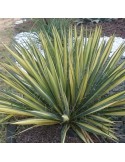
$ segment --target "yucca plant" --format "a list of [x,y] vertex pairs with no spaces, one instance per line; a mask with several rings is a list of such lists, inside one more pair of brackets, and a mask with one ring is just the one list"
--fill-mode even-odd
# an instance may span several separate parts
[[[14,116],[21,116],[21,118],[17,118],[18,121],[12,121],[11,124],[24,125],[36,125],[36,126],[60,124],[62,126],[61,137],[61,142],[64,142],[66,137],[67,132],[70,128],[85,142],[94,142],[91,133],[93,136],[100,137],[109,138],[115,141],[118,140],[114,132],[114,126],[115,122],[111,116],[125,116],[125,90],[111,95],[107,93],[125,80],[125,70],[124,68],[125,62],[119,65],[118,62],[125,49],[125,45],[121,44],[111,57],[109,57],[113,44],[114,36],[110,37],[107,43],[103,40],[99,43],[101,35],[101,27],[96,27],[96,29],[88,34],[85,29],[81,28],[80,34],[78,36],[76,27],[69,29],[68,37],[66,33],[64,33],[62,40],[56,28],[54,26],[52,30],[53,38],[53,42],[47,33],[40,31],[39,36],[41,42],[41,46],[44,51],[44,56],[33,41],[26,42],[27,48],[15,43],[15,51],[12,50],[6,46],[10,54],[15,58],[16,62],[12,62],[8,57],[9,62],[5,63],[1,63],[1,65],[5,70],[6,73],[1,73],[0,76],[5,83],[13,88],[13,92],[3,91],[1,92],[0,101],[0,113],[7,114]],[[86,31],[86,36],[83,37],[84,33]]]
[[46,32],[52,39],[53,37],[52,30],[53,26],[57,29],[60,36],[62,37],[62,36],[64,32],[65,29],[66,33],[71,25],[71,22],[74,20],[70,18],[71,19],[67,18],[48,18],[50,19],[46,18],[42,18],[40,19],[34,19],[34,24],[31,29],[31,31],[36,31],[38,34],[42,29],[42,32]]

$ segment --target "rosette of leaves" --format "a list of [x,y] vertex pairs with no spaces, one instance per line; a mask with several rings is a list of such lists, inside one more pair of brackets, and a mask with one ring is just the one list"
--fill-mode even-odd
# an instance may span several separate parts
[[10,54],[14,57],[18,64],[10,60],[6,63],[0,63],[5,70],[6,73],[0,73],[1,79],[8,85],[13,88],[13,92],[1,91],[0,100],[0,113],[7,114],[13,116],[20,116],[11,122],[12,124],[23,125],[36,125],[36,126],[60,124],[62,126],[61,137],[61,142],[64,142],[66,137],[67,132],[70,128],[85,142],[94,142],[93,137],[102,137],[106,139],[108,138],[117,141],[113,128],[115,123],[111,116],[125,116],[125,90],[114,94],[106,94],[111,90],[117,86],[125,80],[125,70],[124,68],[125,62],[119,65],[118,63],[125,49],[124,43],[120,45],[111,57],[109,57],[112,47],[114,39],[114,35],[110,37],[107,43],[103,40],[99,44],[101,35],[101,27],[98,27],[87,35],[83,37],[84,33],[88,34],[85,29],[81,28],[80,34],[78,36],[76,27],[69,29],[68,36],[65,32],[62,38],[54,26],[52,30],[53,38],[53,42],[47,33],[40,31],[39,37],[44,54],[43,55],[34,42],[30,40],[27,44],[28,49],[19,44],[15,44],[15,50],[12,50],[6,46]]

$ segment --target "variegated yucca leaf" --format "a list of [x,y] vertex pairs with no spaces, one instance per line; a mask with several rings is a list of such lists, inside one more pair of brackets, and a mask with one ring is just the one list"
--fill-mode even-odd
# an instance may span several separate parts
[[46,33],[41,31],[39,34],[40,45],[44,52],[44,56],[41,52],[37,45],[29,38],[29,42],[26,42],[26,47],[19,44],[14,44],[15,50],[12,50],[6,46],[10,54],[15,58],[16,62],[12,61],[8,58],[8,63],[0,63],[0,64],[4,69],[6,73],[0,72],[0,78],[14,90],[12,92],[6,91],[1,91],[0,100],[0,113],[7,114],[10,116],[21,116],[22,120],[12,121],[12,124],[25,125],[45,125],[62,124],[61,141],[64,142],[69,128],[73,129],[84,142],[94,142],[94,141],[91,135],[100,137],[101,136],[117,141],[117,137],[112,129],[115,123],[112,118],[112,116],[125,116],[125,91],[119,92],[115,94],[109,94],[107,93],[125,80],[125,70],[124,68],[125,62],[119,65],[118,63],[125,49],[125,45],[121,44],[111,57],[109,57],[112,47],[114,39],[114,35],[110,37],[107,44],[103,39],[100,44],[101,31],[101,27],[96,27],[94,31],[90,31],[88,35],[87,29],[81,28],[79,35],[76,28],[70,28],[68,34],[64,32],[63,37],[60,37],[60,35],[55,27],[52,28],[53,39]]

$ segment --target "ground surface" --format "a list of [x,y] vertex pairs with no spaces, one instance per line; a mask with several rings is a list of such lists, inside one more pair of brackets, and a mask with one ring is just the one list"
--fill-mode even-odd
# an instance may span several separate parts
[[116,37],[120,37],[125,38],[125,19],[116,19],[116,20],[109,22],[103,22],[96,24],[86,23],[88,24],[83,24],[83,26],[87,26],[89,28],[95,28],[96,25],[98,25],[102,26],[103,35],[106,36],[112,36],[110,35],[115,34]]
[[[3,62],[4,62],[6,58],[6,54],[7,52],[5,48],[2,43],[7,44],[5,45],[10,46],[14,35],[15,35],[15,28],[14,30],[15,24],[14,26],[15,22],[16,21],[20,19],[15,18],[17,19],[12,18],[14,19],[10,18],[11,19],[7,18],[0,18],[0,61]],[[0,125],[0,143],[3,142],[5,142],[6,133],[6,129],[5,125]],[[4,87],[5,87],[4,83],[0,80],[0,90]],[[0,116],[0,121],[1,119],[1,114]],[[1,71],[1,66],[0,69]]]
[[2,42],[8,45],[9,45],[10,42],[14,33],[14,28],[15,24],[14,26],[15,21],[19,20],[17,19],[10,19],[12,18],[8,19],[2,18],[4,19],[0,19],[0,50],[4,48],[3,47]]

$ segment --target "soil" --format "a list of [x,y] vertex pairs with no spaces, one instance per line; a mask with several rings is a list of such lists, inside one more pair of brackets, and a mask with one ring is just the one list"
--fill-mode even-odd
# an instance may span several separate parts
[[15,25],[14,27],[14,31],[16,35],[17,34],[21,32],[24,32],[32,30],[32,28],[33,28],[35,24],[35,20],[33,19],[34,20],[30,19],[26,19],[28,20],[23,22],[23,23]]
[[[17,135],[16,140],[17,143],[60,143],[61,141],[61,129],[60,125],[54,125],[52,126],[42,126],[35,128],[32,129],[20,134],[21,135]],[[71,132],[69,132],[65,142],[68,143],[81,143],[82,141],[78,138],[76,138],[74,134]]]
[[[56,126],[45,126],[34,128],[18,135],[16,137],[16,142],[21,143],[60,143],[60,126],[54,125]],[[97,24],[102,26],[103,35],[104,34],[105,36],[109,36],[115,33],[115,36],[125,38],[125,19],[118,19],[111,22],[105,22]],[[18,25],[14,27],[15,33],[18,33],[26,30],[26,26],[28,30],[29,28],[30,30],[30,26],[31,28],[33,24],[31,20],[27,21],[29,22],[25,22],[22,24]],[[68,135],[65,142],[68,143],[81,143],[82,141],[77,137],[73,136],[70,134],[68,134]],[[93,28],[97,25],[93,24],[83,24],[83,26],[88,26],[88,28]],[[94,142],[98,142],[100,141],[96,141]]]

